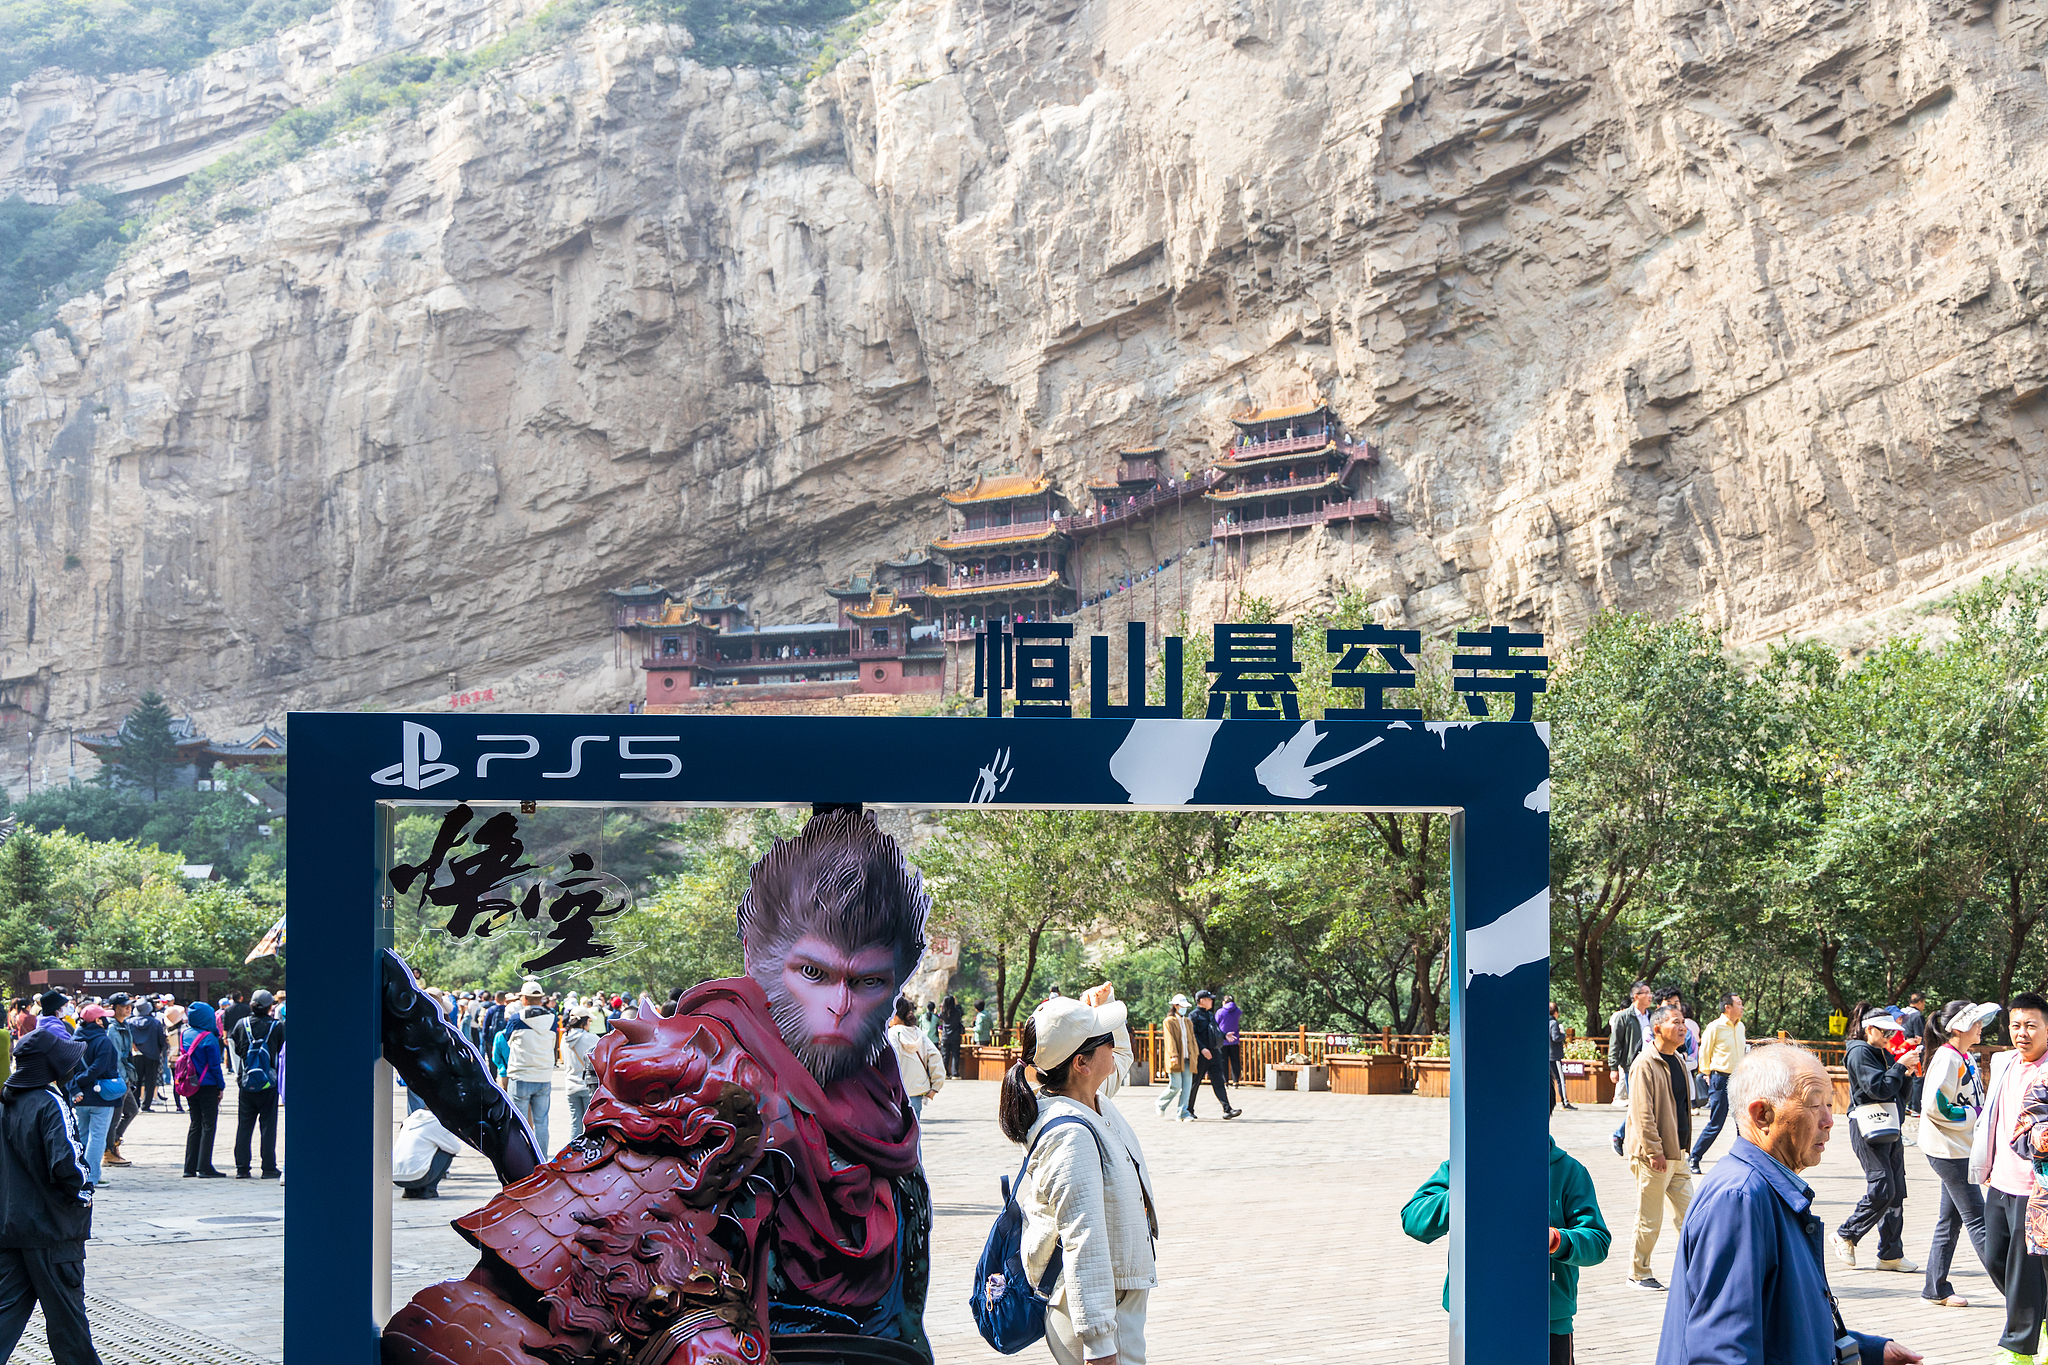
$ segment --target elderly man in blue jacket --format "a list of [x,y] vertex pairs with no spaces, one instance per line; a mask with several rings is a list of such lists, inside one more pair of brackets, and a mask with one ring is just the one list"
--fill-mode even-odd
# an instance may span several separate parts
[[1729,1101],[1740,1131],[1733,1149],[1700,1183],[1681,1236],[1655,1365],[1909,1365],[1923,1357],[1893,1340],[1848,1331],[1833,1307],[1822,1254],[1823,1222],[1812,1212],[1813,1191],[1797,1174],[1819,1163],[1833,1126],[1832,1083],[1817,1057],[1796,1045],[1775,1044],[1753,1049],[1731,1077]]

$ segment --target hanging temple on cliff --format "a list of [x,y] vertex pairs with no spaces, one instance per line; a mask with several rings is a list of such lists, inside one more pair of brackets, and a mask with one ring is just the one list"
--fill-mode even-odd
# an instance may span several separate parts
[[[942,492],[949,525],[928,545],[823,589],[836,605],[836,620],[787,624],[755,623],[746,602],[721,589],[678,597],[653,582],[612,589],[615,629],[646,677],[642,703],[651,710],[739,700],[812,700],[857,694],[937,693],[963,689],[975,634],[991,619],[1020,623],[1067,620],[1149,583],[1153,586],[1192,548],[1247,555],[1256,538],[1318,526],[1389,520],[1389,505],[1365,491],[1380,457],[1373,445],[1352,433],[1323,401],[1235,413],[1236,436],[1214,465],[1174,474],[1164,447],[1120,450],[1113,470],[1087,484],[1085,501],[1075,505],[1044,476],[982,474],[966,487]],[[1134,565],[1127,540],[1131,530],[1159,528],[1174,521],[1177,551]],[[1207,521],[1186,525],[1190,504],[1208,503]]]

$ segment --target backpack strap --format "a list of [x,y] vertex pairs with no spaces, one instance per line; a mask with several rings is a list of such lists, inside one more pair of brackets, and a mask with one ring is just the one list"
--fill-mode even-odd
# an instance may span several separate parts
[[[1053,1117],[1042,1124],[1027,1150],[1014,1183],[1006,1183],[1005,1190],[1006,1202],[1015,1203],[1021,1188],[1024,1175],[1040,1141],[1055,1127],[1070,1125],[1080,1125],[1086,1129],[1095,1143],[1106,1168],[1109,1162],[1108,1151],[1092,1123],[1075,1113]],[[1051,1287],[1061,1270],[1060,1257],[1061,1248],[1056,1244],[1053,1258],[1049,1261],[1044,1284],[1030,1286],[1040,1298],[1050,1298]]]

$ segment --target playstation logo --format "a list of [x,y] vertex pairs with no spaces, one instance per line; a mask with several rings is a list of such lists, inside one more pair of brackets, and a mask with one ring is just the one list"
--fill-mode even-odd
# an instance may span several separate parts
[[402,786],[415,791],[434,786],[456,775],[459,769],[453,764],[435,762],[442,752],[442,741],[435,731],[419,723],[404,721],[402,725],[404,755],[402,761],[374,773],[371,780],[381,785]]

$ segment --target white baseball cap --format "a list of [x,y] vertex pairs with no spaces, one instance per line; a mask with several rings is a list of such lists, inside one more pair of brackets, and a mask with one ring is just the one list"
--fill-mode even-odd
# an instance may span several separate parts
[[1171,998],[1170,1005],[1186,1008],[1191,1006],[1191,1002],[1187,996],[1183,993],[1177,993]]
[[1042,1072],[1056,1067],[1073,1056],[1088,1039],[1110,1034],[1126,1025],[1128,1012],[1124,1002],[1113,1000],[1094,1008],[1070,997],[1055,997],[1038,1006],[1031,1017],[1036,1039],[1032,1065]]

